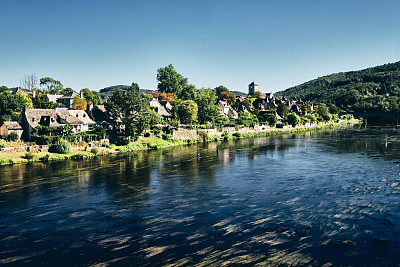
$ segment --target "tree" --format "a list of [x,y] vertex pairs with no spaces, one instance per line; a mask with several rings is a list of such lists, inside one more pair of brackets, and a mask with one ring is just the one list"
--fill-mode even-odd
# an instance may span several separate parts
[[75,96],[71,106],[72,111],[73,110],[86,110],[87,108],[87,102],[86,100],[79,97],[80,96]]
[[284,116],[285,118],[288,112],[288,106],[282,103],[281,103],[279,104],[278,105],[277,110],[277,114],[283,118]]
[[20,81],[20,86],[25,89],[28,89],[30,91],[37,90],[38,80],[35,74],[31,74],[29,75],[24,75],[23,79],[21,80]]
[[40,79],[40,85],[46,88],[43,90],[47,93],[51,94],[55,94],[60,93],[60,92],[63,88],[63,86],[61,82],[52,78],[48,77],[45,77]]
[[145,98],[142,98],[139,91],[139,86],[135,83],[134,83],[125,91],[120,90],[122,89],[117,88],[105,104],[108,120],[112,127],[113,132],[118,135],[123,136],[137,140],[139,136],[142,132],[150,127],[149,123],[150,121],[150,108]]
[[286,118],[287,123],[293,126],[294,127],[300,124],[301,120],[299,116],[296,113],[292,112],[293,113],[289,113]]
[[222,100],[221,97],[223,92],[229,92],[229,90],[224,86],[221,85],[215,88],[214,89],[215,92],[219,99]]
[[59,93],[62,95],[65,95],[69,93],[73,93],[75,91],[73,89],[68,87],[69,88],[62,88]]
[[57,107],[64,107],[64,105],[57,103],[51,102],[46,94],[39,92],[37,92],[35,96],[32,100],[34,108],[45,109],[53,109]]
[[6,91],[4,91],[0,93],[0,122],[4,121],[17,120],[25,105],[25,103],[23,99],[16,95],[11,94]]
[[199,92],[197,96],[195,101],[196,101],[198,108],[198,119],[200,123],[214,122],[220,115],[219,112],[218,107],[216,106],[218,99],[218,98],[215,93],[215,91],[208,88],[204,88],[199,91]]
[[91,89],[85,88],[81,90],[81,94],[82,93],[84,99],[89,103],[94,105],[98,105],[102,103],[101,97],[100,97],[99,93],[95,91],[93,91],[89,90]]
[[188,83],[188,79],[184,77],[175,70],[172,64],[169,64],[169,65],[163,68],[159,68],[157,71],[157,79],[158,83],[157,87],[160,92],[163,93],[173,93],[180,97],[182,92],[187,85]]
[[197,121],[198,107],[198,105],[192,100],[183,100],[179,108],[179,117],[181,122],[185,124],[191,124]]
[[26,107],[31,109],[32,107],[33,109],[33,103],[31,97],[30,97],[22,92],[20,91],[16,93],[18,94],[17,95],[22,99],[23,99],[24,102]]
[[196,88],[196,86],[192,84],[188,84],[186,85],[185,85],[179,96],[181,99],[186,100],[194,100],[196,98],[198,91]]
[[316,111],[316,112],[322,119],[326,121],[330,121],[332,119],[332,115],[330,114],[329,109],[326,104],[322,103],[321,103],[317,106]]
[[259,91],[255,91],[254,93],[254,97],[257,98],[262,99],[263,98],[263,94]]
[[258,119],[260,123],[264,123],[273,127],[274,126],[275,126],[277,122],[277,118],[275,114],[274,113],[264,112],[260,112],[257,116]]
[[228,91],[223,91],[225,92],[222,92],[219,98],[219,99],[223,101],[228,101],[226,102],[230,105],[234,105],[236,101],[236,95]]

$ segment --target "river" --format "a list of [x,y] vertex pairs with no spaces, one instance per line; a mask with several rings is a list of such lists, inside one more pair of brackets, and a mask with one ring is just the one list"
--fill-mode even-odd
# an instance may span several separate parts
[[100,157],[95,159],[8,166],[0,167],[0,263],[12,266],[109,266],[234,266],[238,265],[307,266],[391,266],[400,264],[400,141],[397,129],[367,129],[311,132],[267,138],[259,138],[201,144],[150,151]]

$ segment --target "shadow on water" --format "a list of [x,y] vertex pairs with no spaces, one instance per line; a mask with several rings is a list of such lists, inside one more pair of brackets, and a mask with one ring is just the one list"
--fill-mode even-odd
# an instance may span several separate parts
[[246,265],[300,266],[372,265],[399,263],[400,242],[398,238],[400,217],[396,207],[391,204],[400,201],[399,169],[393,159],[397,147],[395,131],[358,130],[338,132],[327,131],[285,135],[280,137],[233,140],[217,143],[205,143],[159,150],[107,156],[89,160],[57,162],[0,167],[0,264],[61,266],[98,264],[103,265],[171,266],[197,265],[201,266]]

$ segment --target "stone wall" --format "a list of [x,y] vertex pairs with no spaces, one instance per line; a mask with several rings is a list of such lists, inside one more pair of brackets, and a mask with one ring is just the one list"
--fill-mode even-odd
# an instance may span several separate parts
[[296,126],[295,128],[290,125],[286,125],[281,128],[272,128],[266,125],[257,125],[254,127],[243,127],[238,130],[234,127],[223,127],[220,132],[217,128],[211,129],[201,129],[197,130],[177,129],[172,131],[172,135],[174,139],[197,139],[199,132],[206,132],[209,137],[217,135],[220,136],[225,132],[231,135],[236,132],[243,134],[256,133],[264,132],[279,131],[285,131],[295,129],[309,128],[318,127],[324,126],[330,123],[324,123],[314,124],[308,123],[310,124]]
[[45,145],[40,146],[36,145],[34,146],[29,146],[11,147],[5,147],[0,150],[0,153],[10,153],[27,152],[48,152],[48,147],[49,146]]

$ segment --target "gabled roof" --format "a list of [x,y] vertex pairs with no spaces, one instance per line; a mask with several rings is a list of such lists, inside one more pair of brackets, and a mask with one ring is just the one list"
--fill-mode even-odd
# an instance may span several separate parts
[[61,95],[47,94],[46,95],[48,98],[50,102],[57,102],[57,98],[58,99],[63,96]]
[[47,117],[48,119],[48,125],[46,126],[55,127],[60,125],[57,121],[57,114],[55,109],[26,109],[25,111],[25,115],[28,122],[33,128],[39,125],[42,119],[42,117]]
[[59,99],[72,99],[76,96],[79,96],[77,93],[73,92],[72,93],[68,93],[58,98]]
[[248,85],[251,86],[249,85],[258,86],[258,84],[254,83],[254,80],[253,82]]
[[71,124],[95,124],[95,123],[84,110],[65,110],[59,109],[59,111],[58,113],[60,117],[68,123]]
[[2,124],[6,125],[7,129],[10,130],[21,130],[22,128],[22,126],[16,121],[12,121],[8,122],[5,122]]
[[161,107],[158,107],[158,113],[162,116],[166,117],[170,117],[172,116],[169,110],[163,105],[159,106]]

